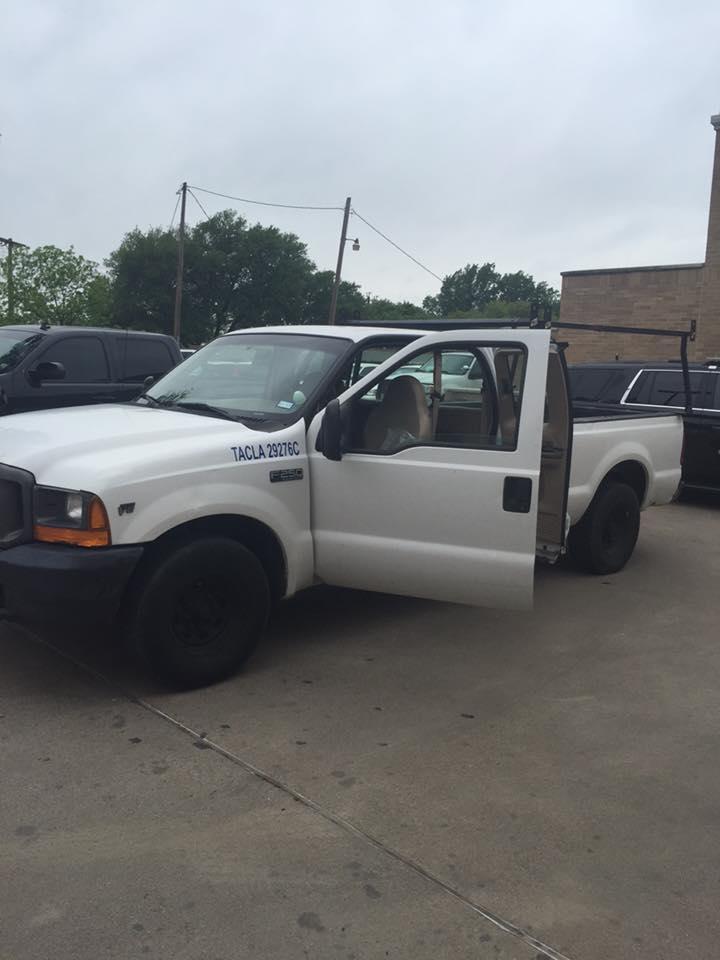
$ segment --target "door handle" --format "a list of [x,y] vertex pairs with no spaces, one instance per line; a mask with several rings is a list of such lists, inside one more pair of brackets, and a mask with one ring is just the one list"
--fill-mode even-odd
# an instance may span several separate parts
[[529,513],[532,499],[532,479],[527,477],[513,476],[509,476],[504,478],[503,495],[503,510],[508,512]]

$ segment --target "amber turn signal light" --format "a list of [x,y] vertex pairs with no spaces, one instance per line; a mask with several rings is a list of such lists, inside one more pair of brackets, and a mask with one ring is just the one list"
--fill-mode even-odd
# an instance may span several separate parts
[[34,525],[34,539],[41,542],[52,543],[61,543],[86,547],[105,547],[111,544],[110,528],[106,510],[101,500],[97,497],[93,497],[88,507],[87,514],[87,529],[78,529],[38,524]]

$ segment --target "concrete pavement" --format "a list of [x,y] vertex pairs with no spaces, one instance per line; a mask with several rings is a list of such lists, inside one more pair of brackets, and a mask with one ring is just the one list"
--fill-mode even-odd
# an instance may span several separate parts
[[[534,613],[510,614],[336,590],[311,591],[281,608],[267,641],[241,676],[207,690],[172,695],[152,687],[93,637],[52,637],[53,650],[16,628],[1,628],[0,729],[3,780],[0,810],[0,955],[14,960],[149,956],[174,958],[451,957],[689,958],[717,957],[720,791],[716,733],[720,719],[720,653],[717,648],[720,510],[713,504],[677,504],[645,513],[636,557],[622,574],[596,580],[562,569],[539,570]],[[106,676],[107,683],[67,657]]]

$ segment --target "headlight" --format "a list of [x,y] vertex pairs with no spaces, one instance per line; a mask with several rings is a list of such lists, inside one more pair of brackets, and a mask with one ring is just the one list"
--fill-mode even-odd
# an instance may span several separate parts
[[42,542],[65,543],[88,547],[101,547],[110,545],[111,541],[109,523],[106,510],[101,500],[91,493],[47,487],[36,486],[34,496],[34,539]]

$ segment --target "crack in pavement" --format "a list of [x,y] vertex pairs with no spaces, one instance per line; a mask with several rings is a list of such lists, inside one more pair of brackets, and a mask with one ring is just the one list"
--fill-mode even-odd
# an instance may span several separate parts
[[246,759],[222,746],[151,703],[125,690],[99,671],[41,637],[27,632],[34,642],[41,644],[124,697],[180,731],[204,749],[209,749],[308,808],[346,833],[362,840],[442,890],[451,897],[505,933],[513,936],[538,952],[535,960],[571,960],[571,958],[535,937],[529,931],[506,919],[469,897],[423,866],[344,817],[334,812]]

